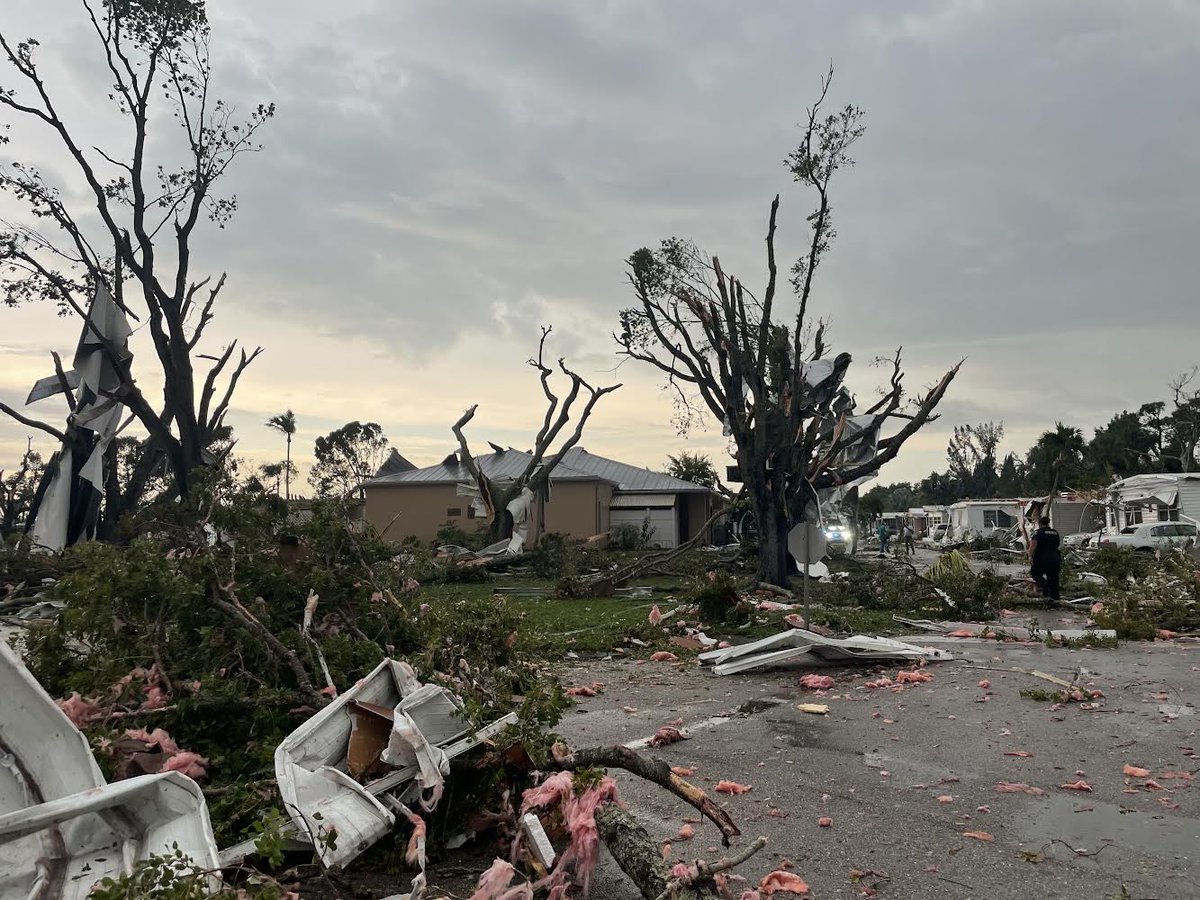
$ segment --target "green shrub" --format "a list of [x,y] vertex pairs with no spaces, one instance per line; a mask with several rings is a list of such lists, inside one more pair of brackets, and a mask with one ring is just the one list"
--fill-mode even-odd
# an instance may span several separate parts
[[1137,552],[1134,548],[1111,545],[1101,545],[1091,557],[1089,564],[1090,570],[1105,577],[1112,584],[1126,585],[1131,577],[1135,581],[1142,581],[1151,571],[1155,561],[1152,555]]
[[707,573],[698,580],[696,586],[683,598],[684,602],[697,604],[699,611],[701,622],[715,625],[727,623],[741,602],[741,598],[734,580],[730,574],[722,570],[715,570]]

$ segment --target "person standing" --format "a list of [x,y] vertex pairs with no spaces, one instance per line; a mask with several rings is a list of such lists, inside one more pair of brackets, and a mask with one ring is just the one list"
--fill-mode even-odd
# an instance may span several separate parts
[[1052,528],[1049,517],[1044,516],[1039,519],[1039,527],[1030,538],[1029,547],[1029,556],[1032,577],[1044,596],[1056,605],[1060,598],[1061,554],[1061,537],[1058,531]]
[[877,530],[877,535],[880,542],[880,551],[881,555],[886,555],[888,551],[888,546],[890,534],[888,527],[884,521],[880,520]]
[[903,536],[906,555],[911,556],[915,554],[914,535],[914,531],[911,522],[906,522],[903,529]]

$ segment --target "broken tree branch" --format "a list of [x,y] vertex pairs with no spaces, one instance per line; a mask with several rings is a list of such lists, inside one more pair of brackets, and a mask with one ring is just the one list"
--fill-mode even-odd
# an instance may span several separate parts
[[660,786],[692,805],[720,829],[724,846],[729,846],[731,838],[740,835],[740,831],[727,812],[718,805],[700,789],[672,772],[670,766],[661,759],[645,757],[624,746],[617,745],[579,750],[554,760],[554,764],[558,769],[570,771],[590,767],[620,768]]
[[697,859],[686,877],[677,877],[670,880],[662,893],[654,900],[666,900],[677,895],[681,888],[711,881],[713,875],[731,869],[744,862],[767,846],[768,841],[765,836],[759,836],[756,840],[733,856],[724,857],[712,864],[703,859]]
[[43,422],[26,417],[13,409],[3,402],[0,402],[0,412],[3,412],[23,425],[43,431],[57,438],[60,442],[65,440],[65,436],[62,432]]
[[[657,900],[668,888],[670,881],[657,844],[642,825],[628,812],[614,804],[607,804],[597,811],[595,819],[599,834],[613,858],[621,869],[634,883],[645,900]],[[712,885],[681,887],[674,895],[675,900],[713,900],[720,896]]]
[[[301,693],[318,708],[325,704],[325,699],[313,686],[306,670],[296,654],[288,648],[268,629],[251,614],[238,600],[231,584],[222,584],[219,589],[214,584],[209,594],[212,603],[238,625],[258,637],[293,673]],[[220,596],[220,592],[226,593],[230,599],[226,600]]]
[[[583,580],[592,582],[609,581],[615,586],[635,578],[654,568],[661,567],[695,547],[706,534],[709,527],[722,516],[728,514],[728,508],[722,507],[710,516],[691,539],[670,549],[648,554],[615,573],[601,572],[587,577]],[[736,500],[743,492],[739,492],[731,501]]]

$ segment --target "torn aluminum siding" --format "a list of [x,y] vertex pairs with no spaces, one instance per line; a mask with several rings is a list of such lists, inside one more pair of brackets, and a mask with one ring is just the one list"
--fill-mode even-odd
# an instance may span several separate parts
[[[218,858],[205,802],[198,784],[178,772],[141,776],[107,785],[85,737],[49,697],[7,645],[0,643],[0,768],[0,900],[25,900],[32,897],[84,900],[99,880],[129,873],[136,862],[180,848],[201,870],[217,870]],[[215,875],[208,885],[212,891],[219,885]]]
[[[440,797],[450,761],[518,720],[514,712],[472,733],[457,701],[445,688],[421,684],[408,664],[387,658],[367,676],[291,733],[277,748],[275,756],[276,778],[282,799],[300,839],[311,841],[324,866],[341,869],[394,828],[394,808],[419,801],[425,810],[433,809]],[[380,762],[398,767],[362,784],[348,774],[351,737],[355,727],[354,711],[363,707],[386,710],[393,724],[386,746],[381,745]],[[336,847],[320,840],[321,835],[336,831]],[[242,845],[223,854],[226,861],[238,858]]]
[[943,661],[953,659],[953,655],[947,651],[929,647],[922,647],[891,639],[860,635],[843,638],[826,637],[804,629],[792,629],[775,635],[742,645],[701,653],[698,660],[714,665],[713,672],[717,675],[726,675],[791,662],[809,654],[821,660],[830,662],[855,660],[876,661],[884,660]]
[[[380,663],[369,675],[301,725],[278,745],[275,755],[276,778],[284,805],[296,826],[300,837],[312,839],[323,863],[332,868],[340,868],[355,858],[392,829],[395,820],[393,813],[347,773],[347,750],[353,726],[349,705],[352,701],[394,708],[403,697],[414,692],[420,685],[410,667],[389,659]],[[337,831],[336,848],[315,839],[329,830]]]

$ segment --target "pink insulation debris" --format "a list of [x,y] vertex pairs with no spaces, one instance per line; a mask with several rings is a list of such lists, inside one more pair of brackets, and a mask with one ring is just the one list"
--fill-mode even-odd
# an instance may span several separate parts
[[516,873],[512,864],[497,857],[490,868],[481,876],[476,890],[471,896],[470,900],[523,900],[531,900],[533,893],[532,885],[527,882],[512,888],[508,887]]
[[662,661],[673,662],[678,661],[678,657],[674,653],[667,651],[657,651],[650,656],[651,661],[662,662]]
[[162,771],[178,771],[192,779],[197,781],[205,777],[208,760],[191,751],[182,751],[166,759]]
[[1061,789],[1085,792],[1092,792],[1092,788],[1086,781],[1079,779],[1077,781],[1061,785]]
[[[129,741],[144,745],[145,751],[135,749],[136,745],[125,749],[127,756],[118,766],[118,772],[121,777],[139,773],[150,774],[160,771],[178,771],[194,780],[200,780],[206,776],[209,761],[193,752],[181,749],[163,728],[156,728],[152,731],[137,729],[125,731],[123,737]],[[163,756],[153,756],[154,751]]]
[[657,605],[654,605],[651,609],[648,618],[649,625],[656,626],[662,622],[662,615]]
[[604,684],[600,682],[594,682],[590,685],[585,685],[567,688],[565,692],[567,696],[578,697],[594,697],[603,691]]
[[73,692],[70,697],[55,702],[77,728],[81,728],[94,719],[102,715],[98,701],[84,698],[77,692]]
[[677,727],[668,724],[661,726],[649,741],[649,745],[653,747],[660,747],[681,741],[689,739],[689,735]]
[[1024,793],[1033,796],[1041,796],[1045,795],[1045,791],[1041,788],[1035,787],[1025,783],[1014,783],[1002,781],[995,783],[994,789],[998,793]]
[[739,795],[747,793],[753,789],[752,786],[745,785],[729,780],[720,780],[714,789],[718,792],[733,795]]
[[800,682],[801,687],[811,690],[828,690],[834,686],[835,680],[830,676],[809,673],[801,677]]
[[820,816],[817,821],[818,827],[826,828],[832,827],[833,821],[831,817],[827,816]]
[[921,670],[903,670],[896,673],[896,683],[900,684],[909,683],[920,683],[931,682],[933,678],[932,674]]
[[591,876],[598,859],[600,841],[595,821],[596,810],[604,803],[617,801],[617,785],[608,775],[581,793],[576,793],[571,772],[557,772],[540,785],[524,792],[521,807],[522,814],[541,808],[558,807],[570,837],[569,846],[560,857],[550,876],[550,900],[559,900],[565,893],[572,875],[580,883],[584,894],[588,893]]
[[797,614],[793,613],[785,616],[784,618],[784,622],[794,629],[806,629],[807,625],[804,618]]
[[769,896],[779,891],[804,895],[809,893],[810,889],[807,883],[799,876],[793,873],[780,870],[775,870],[764,877],[759,884],[759,892]]
[[691,840],[695,835],[695,830],[691,824],[684,823],[678,831],[677,838],[680,840]]

